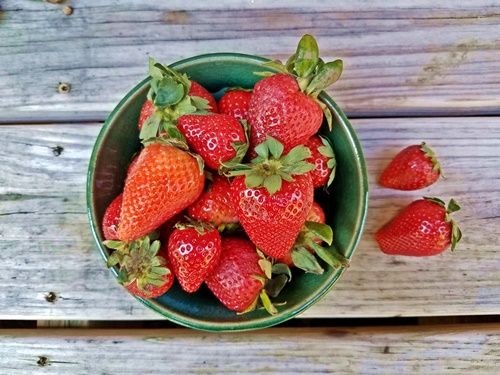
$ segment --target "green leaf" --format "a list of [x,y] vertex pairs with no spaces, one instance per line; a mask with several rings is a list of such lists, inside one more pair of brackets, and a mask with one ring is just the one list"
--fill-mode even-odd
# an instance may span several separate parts
[[156,106],[163,107],[176,104],[183,98],[185,94],[184,87],[182,84],[176,82],[172,77],[166,76],[159,82],[154,103]]
[[296,58],[296,54],[294,52],[288,59],[285,65],[286,69],[288,72],[293,74],[294,70],[295,62]]
[[269,150],[272,155],[275,159],[277,159],[282,155],[284,148],[282,144],[276,139],[270,136],[267,136],[266,141]]
[[333,124],[333,120],[332,113],[328,106],[320,100],[318,99],[316,99],[316,101],[321,108],[325,117],[325,118],[327,122],[328,128],[331,132]]
[[282,180],[280,176],[278,175],[272,175],[265,178],[262,184],[267,190],[271,195],[272,195],[281,189],[282,184]]
[[122,241],[110,240],[106,240],[102,242],[105,246],[111,249],[119,250],[123,248],[125,245],[126,244]]
[[306,249],[302,247],[292,250],[291,254],[292,260],[295,266],[303,270],[307,273],[311,273],[321,275],[319,274],[323,274],[324,270],[319,264],[313,254],[312,254]]
[[280,274],[266,282],[265,289],[268,295],[273,298],[277,297],[280,293],[289,280],[287,276],[283,274]]
[[256,173],[255,173],[250,172],[245,178],[245,185],[249,188],[256,188],[262,186],[262,185],[264,181],[265,177]]
[[155,60],[154,59],[150,57],[149,60],[149,74],[152,78],[153,79],[159,81],[163,78],[164,72],[157,66],[155,65],[157,64]]
[[452,251],[454,251],[458,243],[462,238],[462,233],[459,227],[454,220],[451,221],[452,229],[451,248]]
[[306,33],[300,40],[295,54],[295,58],[294,69],[296,73],[299,77],[305,77],[311,74],[314,70],[318,62],[319,54],[319,49],[316,41],[314,37]]
[[261,158],[266,159],[269,157],[269,150],[267,142],[263,141],[265,142],[263,142],[256,146],[254,150]]
[[144,122],[140,132],[139,137],[142,140],[146,140],[150,138],[156,137],[158,134],[160,124],[161,120],[161,114],[158,112],[156,112],[151,116]]
[[180,102],[175,105],[175,117],[179,117],[186,114],[191,114],[196,112],[198,108],[194,105],[193,106],[192,99],[194,97],[184,96]]
[[310,245],[314,250],[318,257],[320,258],[333,268],[348,267],[349,261],[332,246],[328,248],[325,248],[311,241]]
[[112,267],[116,265],[120,262],[122,258],[122,254],[118,253],[120,252],[115,251],[108,257],[107,264],[107,268]]
[[309,232],[310,232],[316,237],[327,243],[330,246],[333,240],[333,233],[332,229],[329,225],[310,221],[305,222],[305,226]]
[[127,272],[127,271],[122,269],[118,272],[117,279],[118,283],[122,284],[123,285],[128,284],[129,280],[129,276]]
[[288,276],[289,280],[293,279],[292,278],[292,274],[290,269],[288,265],[283,263],[277,263],[272,266],[272,274],[279,275],[284,275]]
[[459,204],[452,198],[449,202],[448,205],[447,209],[447,213],[451,214],[451,213],[459,211],[461,208]]
[[273,72],[265,71],[262,71],[258,72],[253,72],[253,74],[258,76],[265,77],[269,77],[275,75],[275,73]]
[[147,279],[147,284],[151,284],[151,285],[160,287],[164,285],[166,282],[163,278],[161,279],[157,279],[149,277]]
[[276,315],[278,312],[276,308],[275,308],[265,290],[263,288],[260,293],[260,298],[264,307],[268,313],[272,315]]
[[270,279],[272,276],[272,265],[270,261],[266,259],[262,258],[260,259],[259,259],[258,263],[261,269],[265,274],[268,279]]
[[335,157],[333,149],[331,145],[328,140],[324,137],[323,136],[319,136],[323,144],[323,146],[320,146],[318,149],[319,152],[323,155],[328,158],[333,158]]
[[286,168],[285,170],[290,173],[294,175],[298,175],[303,174],[309,172],[315,168],[315,165],[311,163],[303,161],[301,161],[296,163],[292,166],[290,168]]
[[151,245],[149,250],[151,255],[154,256],[157,254],[160,248],[160,241],[156,240]]
[[335,60],[335,61],[324,64],[322,68],[318,72],[310,82],[306,89],[306,94],[310,94],[321,91],[325,89],[337,81],[340,77],[342,73],[343,68],[343,64],[342,60]]
[[311,151],[307,147],[303,145],[299,145],[290,150],[287,155],[285,155],[282,159],[282,163],[285,164],[289,165],[293,165],[298,162],[306,159],[310,157],[311,155]]
[[197,96],[189,96],[192,103],[196,109],[201,110],[211,110],[212,108],[209,103],[207,99]]
[[262,65],[266,67],[268,67],[278,71],[282,73],[286,73],[288,72],[285,66],[280,60],[271,60],[273,61],[268,61],[263,63]]

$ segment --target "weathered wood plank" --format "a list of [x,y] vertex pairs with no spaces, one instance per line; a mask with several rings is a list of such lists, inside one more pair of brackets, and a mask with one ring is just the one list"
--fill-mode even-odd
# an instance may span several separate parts
[[[102,120],[124,94],[137,82],[145,76],[147,55],[152,55],[164,62],[171,62],[196,54],[220,51],[233,51],[282,58],[293,51],[299,36],[307,32],[317,35],[325,58],[339,57],[345,59],[345,74],[331,92],[349,114],[354,116],[417,114],[500,114],[500,5],[497,1],[485,0],[451,1],[372,1],[325,2],[318,0],[308,1],[307,6],[294,1],[175,1],[163,2],[92,0],[71,4],[74,9],[72,16],[63,15],[62,6],[43,2],[21,2],[14,0],[3,0],[0,8],[0,121],[84,120]],[[71,83],[71,93],[61,94],[56,90],[59,82]]]
[[9,374],[44,373],[48,371],[52,374],[151,374],[156,373],[201,374],[290,374],[294,373],[321,374],[325,373],[374,375],[383,374],[415,375],[420,374],[471,374],[480,375],[497,373],[500,359],[500,326],[496,324],[484,325],[401,328],[363,328],[273,329],[247,334],[219,334],[196,332],[178,329],[144,330],[0,330],[0,367]]
[[[361,317],[500,314],[500,255],[498,238],[500,234],[500,117],[467,118],[378,119],[353,121],[366,153],[371,189],[370,206],[366,230],[351,267],[330,294],[302,316],[307,317]],[[0,126],[0,138],[4,141],[0,151],[0,279],[1,319],[158,319],[158,315],[147,310],[124,291],[107,271],[92,242],[86,219],[84,193],[87,163],[100,124]],[[387,256],[378,251],[372,237],[375,230],[401,207],[422,195],[454,197],[463,205],[463,211],[457,215],[465,234],[463,242],[455,253],[447,252],[434,258],[420,259]],[[379,188],[375,180],[390,159],[402,146],[427,140],[436,150],[441,159],[447,178],[420,192],[399,192]]]

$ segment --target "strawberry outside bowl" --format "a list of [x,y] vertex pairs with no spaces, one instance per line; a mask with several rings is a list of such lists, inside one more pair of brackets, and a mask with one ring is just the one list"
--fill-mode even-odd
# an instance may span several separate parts
[[[306,310],[327,293],[343,273],[345,269],[333,269],[324,263],[325,272],[321,275],[294,272],[292,280],[274,301],[287,303],[278,307],[278,314],[271,316],[263,309],[240,315],[225,308],[211,293],[205,285],[195,294],[184,293],[177,283],[165,294],[159,298],[148,300],[136,297],[142,303],[175,323],[192,328],[211,331],[240,331],[264,328],[286,321]],[[90,227],[97,246],[106,261],[110,252],[102,243],[104,239],[101,227],[104,212],[109,203],[122,191],[127,168],[132,157],[140,148],[137,125],[139,114],[149,88],[149,77],[141,82],[128,93],[110,114],[96,140],[91,157],[87,177],[87,208]],[[327,222],[333,229],[333,245],[350,260],[361,237],[367,210],[368,188],[365,162],[362,151],[354,130],[343,112],[331,98],[323,92],[319,97],[331,110],[333,117],[333,130],[329,131],[324,123],[321,132],[331,141],[337,160],[336,176],[328,194],[321,191],[316,191],[316,200],[322,205],[327,217]],[[170,66],[184,73],[211,91],[217,97],[227,87],[237,87],[251,88],[261,78],[253,73],[274,70],[260,65],[269,59],[257,56],[229,53],[216,53],[192,57],[175,63]],[[117,277],[117,269],[112,269],[113,274]]]

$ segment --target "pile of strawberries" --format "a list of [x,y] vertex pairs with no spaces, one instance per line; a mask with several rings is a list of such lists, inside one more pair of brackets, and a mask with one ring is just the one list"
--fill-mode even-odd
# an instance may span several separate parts
[[106,246],[113,251],[108,258],[108,266],[119,268],[119,280],[131,293],[144,298],[155,298],[167,292],[176,278],[183,291],[195,293],[204,283],[226,307],[240,313],[252,310],[260,305],[273,315],[278,311],[271,301],[291,279],[290,267],[295,266],[310,273],[321,274],[324,270],[317,258],[334,268],[347,266],[347,260],[332,247],[332,230],[325,222],[325,215],[320,205],[314,202],[314,189],[329,187],[335,175],[335,157],[329,140],[317,134],[324,120],[331,127],[332,116],[328,108],[318,98],[319,93],[338,79],[342,71],[342,61],[325,62],[320,58],[317,43],[311,35],[305,35],[300,41],[296,51],[284,65],[275,60],[265,64],[279,73],[261,72],[262,78],[253,89],[229,88],[217,102],[206,89],[183,74],[150,59],[151,86],[137,122],[143,147],[130,163],[122,193],[112,201],[105,213],[102,226]]

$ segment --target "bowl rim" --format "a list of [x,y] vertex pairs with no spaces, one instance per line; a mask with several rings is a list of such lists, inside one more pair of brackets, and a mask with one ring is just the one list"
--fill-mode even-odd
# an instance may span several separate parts
[[[206,331],[245,331],[269,327],[281,323],[294,317],[307,309],[327,294],[333,287],[345,270],[343,268],[324,281],[319,289],[307,297],[305,301],[296,307],[273,316],[267,316],[248,321],[234,322],[217,322],[188,317],[182,315],[174,311],[152,299],[145,299],[132,295],[146,306],[173,322],[186,327]],[[366,165],[361,145],[351,124],[342,110],[328,94],[322,92],[319,97],[334,110],[347,131],[348,141],[355,152],[358,178],[361,182],[355,225],[357,229],[347,247],[348,253],[347,257],[350,259],[359,243],[363,231],[367,213],[369,192]],[[102,257],[106,262],[108,258],[108,252],[102,244],[98,231],[98,221],[94,213],[92,200],[94,181],[94,171],[101,144],[108,133],[110,125],[116,116],[124,109],[126,104],[134,98],[150,80],[150,76],[137,84],[125,95],[107,117],[95,141],[88,166],[86,186],[86,195],[87,215],[92,235]],[[271,60],[262,56],[227,52],[222,52],[197,55],[178,61],[168,65],[173,68],[182,68],[193,63],[201,63],[230,60],[263,63]],[[116,278],[118,274],[114,267],[110,270]]]

